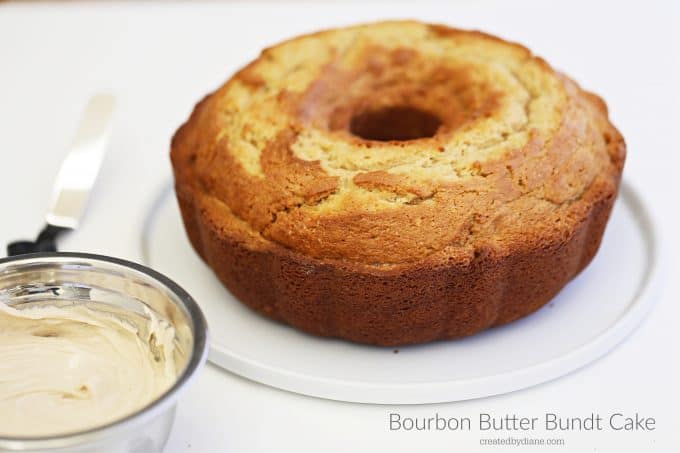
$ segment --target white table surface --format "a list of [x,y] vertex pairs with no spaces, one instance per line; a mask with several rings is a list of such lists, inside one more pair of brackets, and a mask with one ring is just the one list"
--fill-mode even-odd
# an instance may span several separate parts
[[[427,3],[305,2],[294,4],[281,1],[270,3],[48,3],[0,4],[0,199],[4,205],[0,221],[0,244],[37,233],[50,197],[52,182],[88,96],[106,89],[120,97],[111,145],[81,229],[60,242],[62,250],[89,251],[140,260],[139,239],[146,207],[170,173],[168,146],[171,135],[197,101],[266,46],[293,35],[330,26],[391,17],[413,17],[484,30],[525,44],[608,101],[612,118],[624,134],[630,149],[624,177],[644,192],[664,233],[664,248],[671,260],[669,278],[655,310],[631,337],[606,357],[559,380],[511,394],[459,403],[419,406],[386,406],[339,403],[292,394],[251,382],[209,365],[181,401],[166,452],[263,451],[496,451],[479,445],[480,438],[489,436],[479,432],[390,432],[387,419],[392,411],[413,417],[477,417],[480,412],[542,417],[547,410],[571,417],[618,412],[654,417],[658,427],[652,432],[583,432],[552,434],[537,430],[531,436],[564,438],[565,444],[550,451],[680,451],[680,362],[679,345],[680,287],[674,261],[680,249],[678,204],[680,105],[680,8],[677,2],[626,4],[622,2],[467,2]],[[498,447],[502,451],[522,450],[515,447]]]

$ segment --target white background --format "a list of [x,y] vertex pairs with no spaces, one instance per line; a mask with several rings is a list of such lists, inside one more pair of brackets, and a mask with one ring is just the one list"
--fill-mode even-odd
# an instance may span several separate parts
[[139,261],[139,243],[144,215],[153,196],[170,176],[168,146],[171,135],[197,101],[266,46],[293,35],[332,26],[391,17],[411,17],[468,28],[477,28],[523,43],[608,101],[612,119],[625,135],[629,149],[624,177],[645,193],[663,233],[667,255],[671,257],[669,277],[663,296],[643,325],[626,342],[600,361],[558,380],[512,394],[460,403],[395,407],[332,402],[288,393],[242,379],[209,365],[181,401],[166,452],[269,451],[496,451],[490,447],[479,447],[480,432],[389,432],[389,412],[399,412],[404,416],[466,416],[476,419],[480,412],[542,417],[547,410],[569,416],[623,412],[656,418],[655,432],[588,432],[546,435],[565,438],[566,446],[551,451],[680,451],[680,360],[679,345],[680,291],[675,264],[680,246],[678,204],[680,108],[680,8],[676,2],[467,2],[367,2],[277,3],[29,3],[0,5],[0,244],[37,233],[49,201],[52,182],[88,96],[97,91],[113,91],[119,98],[112,143],[81,229],[62,240],[61,249],[109,254]]

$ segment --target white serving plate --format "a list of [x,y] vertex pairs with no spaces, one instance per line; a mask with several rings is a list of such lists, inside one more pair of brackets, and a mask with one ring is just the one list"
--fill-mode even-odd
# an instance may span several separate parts
[[208,320],[212,338],[209,360],[231,372],[271,386],[307,395],[349,402],[403,404],[414,404],[459,401],[515,391],[560,377],[601,357],[632,333],[654,302],[660,266],[659,243],[653,222],[637,193],[625,183],[615,207],[600,250],[592,263],[551,302],[539,311],[521,320],[463,339],[395,349],[354,344],[339,340],[314,337],[262,317],[241,304],[223,286],[193,250],[185,234],[174,194],[169,183],[150,208],[142,237],[142,252],[146,263],[181,284],[200,304]]

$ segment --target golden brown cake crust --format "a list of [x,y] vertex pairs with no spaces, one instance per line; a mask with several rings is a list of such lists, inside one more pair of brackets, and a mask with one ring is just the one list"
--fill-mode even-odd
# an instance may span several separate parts
[[408,344],[467,335],[530,314],[548,301],[592,259],[598,247],[615,198],[625,157],[625,142],[609,121],[605,104],[521,46],[485,34],[408,21],[379,23],[321,32],[294,39],[268,49],[214,93],[203,99],[172,140],[172,157],[176,190],[185,226],[193,246],[235,296],[259,312],[314,334],[384,345]]

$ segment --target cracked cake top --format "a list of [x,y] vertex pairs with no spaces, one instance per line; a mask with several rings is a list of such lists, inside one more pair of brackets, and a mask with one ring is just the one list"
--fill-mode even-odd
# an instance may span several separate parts
[[434,262],[465,262],[480,254],[506,255],[520,248],[550,243],[573,232],[594,200],[615,194],[626,151],[622,137],[608,121],[605,104],[521,46],[485,34],[408,21],[379,23],[326,31],[293,39],[268,49],[197,106],[191,118],[173,138],[172,153],[178,187],[189,187],[223,218],[226,228],[238,229],[253,246],[265,248],[272,243],[317,259],[340,260],[387,269],[427,259]]

